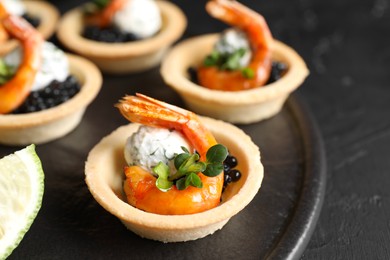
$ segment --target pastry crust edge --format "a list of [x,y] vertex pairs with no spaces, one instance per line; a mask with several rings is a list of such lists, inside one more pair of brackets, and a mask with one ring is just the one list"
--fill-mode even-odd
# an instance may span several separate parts
[[213,233],[221,228],[235,215],[251,202],[259,190],[262,182],[264,171],[260,158],[259,148],[252,142],[251,138],[238,128],[228,123],[205,117],[201,117],[202,122],[209,128],[219,142],[227,145],[233,155],[238,156],[243,176],[239,182],[228,186],[223,195],[222,203],[215,208],[200,213],[185,215],[162,215],[145,212],[134,207],[126,202],[126,197],[122,189],[124,177],[123,168],[125,164],[123,157],[123,150],[126,138],[138,129],[139,124],[131,124],[120,127],[104,138],[90,151],[85,167],[86,182],[91,193],[100,205],[123,222],[127,228],[142,237],[164,242],[178,242],[198,239]]
[[162,63],[160,72],[166,84],[172,88],[182,97],[189,109],[199,114],[219,119],[233,123],[240,123],[245,124],[257,122],[275,115],[280,111],[289,94],[298,88],[309,74],[309,72],[303,59],[290,47],[279,41],[274,40],[272,46],[272,55],[274,60],[285,62],[289,68],[286,74],[280,79],[270,84],[260,87],[248,90],[238,91],[224,91],[208,89],[192,82],[189,77],[187,70],[191,67],[196,68],[211,51],[215,42],[219,39],[219,34],[208,34],[187,39],[175,46],[166,56]]
[[83,27],[83,13],[81,7],[76,8],[66,13],[61,20],[57,32],[58,38],[63,45],[70,50],[93,61],[102,71],[113,74],[122,74],[132,72],[137,72],[145,70],[155,66],[161,62],[161,60],[168,50],[169,46],[181,37],[187,25],[187,21],[183,12],[175,5],[167,1],[157,0],[156,2],[161,12],[163,21],[163,27],[155,36],[143,40],[125,43],[108,43],[92,41],[82,37],[80,34]]
[[[60,14],[56,7],[49,3],[44,1],[25,0],[23,3],[25,5],[27,13],[37,16],[41,20],[41,24],[39,25],[37,29],[41,34],[44,39],[48,39],[53,35],[57,28],[57,26],[60,16]],[[18,41],[14,39],[11,39],[6,42],[0,45],[0,56],[4,55],[8,53],[14,49],[19,45]]]
[[86,108],[94,99],[100,90],[102,83],[102,75],[96,66],[92,63],[84,58],[69,54],[66,55],[69,61],[70,73],[76,77],[81,84],[81,90],[71,99],[55,107],[37,112],[22,114],[12,114],[0,115],[0,143],[10,145],[24,145],[33,143],[38,144],[48,142],[63,136],[73,130],[80,122]]

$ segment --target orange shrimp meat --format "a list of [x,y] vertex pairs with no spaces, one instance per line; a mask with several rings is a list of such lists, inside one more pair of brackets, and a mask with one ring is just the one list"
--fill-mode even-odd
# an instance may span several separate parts
[[[126,179],[124,184],[124,188],[129,204],[139,209],[156,214],[172,215],[191,214],[201,212],[216,207],[220,204],[224,178],[222,173],[214,177],[209,177],[201,173],[197,174],[204,185],[200,188],[190,186],[183,190],[180,190],[175,186],[164,192],[156,187],[156,177],[149,172],[139,166],[126,166],[125,171]],[[218,143],[210,131],[205,127],[194,113],[149,97],[138,93],[136,96],[127,96],[121,100],[117,106],[124,117],[132,122],[154,127],[159,127],[176,130],[183,134],[194,149],[199,153],[200,161],[205,161],[208,149]]]

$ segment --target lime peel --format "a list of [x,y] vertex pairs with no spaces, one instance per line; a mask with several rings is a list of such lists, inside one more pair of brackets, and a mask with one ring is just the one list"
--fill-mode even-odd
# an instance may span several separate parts
[[5,157],[0,160],[0,259],[6,259],[19,244],[35,219],[41,206],[44,189],[44,175],[40,159],[35,151],[35,145],[33,144],[23,149]]

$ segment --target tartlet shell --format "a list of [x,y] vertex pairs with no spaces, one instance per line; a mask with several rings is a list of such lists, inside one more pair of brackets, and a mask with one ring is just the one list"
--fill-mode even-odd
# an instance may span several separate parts
[[61,137],[73,130],[80,122],[86,108],[94,99],[100,90],[102,83],[102,75],[96,66],[92,63],[84,58],[73,55],[67,54],[67,58],[69,59],[70,73],[77,78],[81,85],[81,90],[71,99],[66,102],[55,107],[37,112],[22,114],[10,114],[0,115],[0,143],[8,145],[25,145],[33,143],[38,144],[48,142]]
[[309,73],[304,61],[293,49],[279,41],[274,40],[272,46],[272,54],[273,60],[281,61],[287,64],[289,68],[286,74],[280,79],[273,83],[260,87],[248,90],[240,91],[228,91],[212,90],[201,86],[191,81],[190,77],[187,70],[191,67],[196,68],[202,63],[204,58],[210,53],[215,43],[219,39],[219,34],[209,34],[188,39],[176,45],[167,55],[163,61],[161,67],[161,74],[166,84],[174,89],[181,97],[185,102],[189,109],[199,114],[219,119],[233,123],[250,124],[271,117],[279,112],[290,93],[300,86]]
[[140,125],[134,123],[120,127],[109,135],[103,138],[90,152],[85,166],[86,182],[91,193],[100,205],[123,222],[128,229],[143,237],[164,242],[178,242],[199,239],[215,232],[223,227],[228,221],[232,217],[244,208],[256,195],[261,185],[263,177],[263,167],[261,163],[259,149],[243,131],[231,124],[205,117],[201,117],[201,121],[209,128],[219,142],[227,146],[231,154],[237,157],[239,164],[238,168],[242,174],[241,180],[228,186],[223,195],[222,203],[215,208],[200,213],[185,215],[161,215],[147,212],[137,209],[126,202],[126,197],[123,191],[123,185],[124,177],[123,168],[126,164],[123,153],[125,142],[128,136],[137,130]]
[[[26,0],[22,2],[25,6],[27,13],[35,16],[39,18],[41,22],[37,29],[40,33],[44,39],[50,38],[56,30],[60,15],[60,14],[56,7],[49,3],[45,1],[40,1]],[[11,39],[6,42],[0,45],[0,56],[8,53],[18,46],[19,42],[15,39]]]
[[93,61],[103,72],[114,74],[122,74],[132,72],[139,72],[153,67],[160,63],[161,60],[166,53],[171,44],[181,37],[187,25],[187,21],[183,12],[175,5],[167,1],[157,0],[156,2],[161,12],[163,22],[162,29],[155,36],[143,40],[125,43],[105,43],[90,40],[82,37],[81,33],[84,25],[83,20],[83,12],[81,7],[76,8],[66,13],[62,18],[59,25],[57,33],[58,38],[66,48]]

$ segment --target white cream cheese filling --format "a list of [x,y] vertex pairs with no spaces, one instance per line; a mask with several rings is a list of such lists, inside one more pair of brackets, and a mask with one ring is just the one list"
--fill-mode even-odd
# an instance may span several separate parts
[[125,160],[130,165],[137,165],[142,167],[151,173],[152,173],[152,168],[160,162],[167,164],[170,168],[171,174],[176,172],[172,159],[178,154],[183,153],[182,146],[190,150],[190,146],[184,137],[179,132],[166,129],[146,126],[141,126],[134,134],[127,139],[124,151]]
[[[42,60],[41,65],[33,83],[32,91],[36,91],[41,89],[47,86],[54,80],[61,82],[65,81],[65,80],[69,74],[69,65],[68,60],[64,52],[58,48],[53,44],[49,42],[44,42],[42,49]],[[16,68],[19,67],[22,57],[22,49],[19,47],[14,50],[5,56],[3,59],[6,65]]]
[[133,34],[139,38],[145,38],[150,37],[157,33],[160,29],[162,24],[161,14],[159,9],[157,5],[154,0],[128,0],[124,7],[115,14],[113,19],[113,23],[121,30]]
[[224,31],[215,45],[214,50],[221,54],[232,54],[240,49],[246,50],[245,54],[240,58],[239,63],[241,67],[247,67],[252,57],[252,53],[250,43],[246,35],[242,30],[231,28]]
[[9,13],[14,15],[21,16],[25,13],[25,7],[22,1],[18,0],[1,0],[0,2],[1,2],[7,11]]

